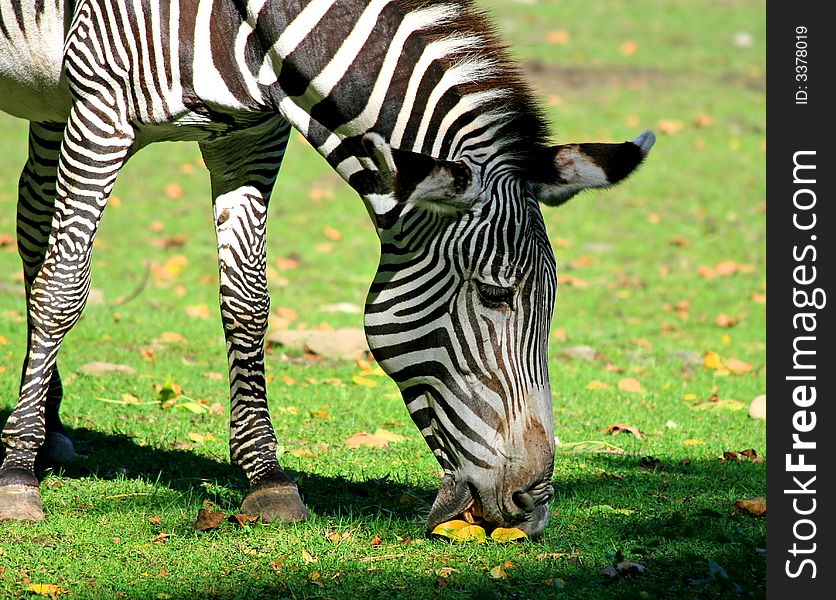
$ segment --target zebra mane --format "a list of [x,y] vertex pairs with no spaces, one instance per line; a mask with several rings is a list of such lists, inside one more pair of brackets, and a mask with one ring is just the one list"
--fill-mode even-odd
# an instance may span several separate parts
[[[501,42],[495,26],[484,11],[477,7],[474,0],[395,0],[405,13],[422,9],[436,9],[445,16],[435,24],[422,30],[421,35],[427,44],[448,40],[453,50],[438,58],[439,63],[446,69],[472,70],[463,82],[455,86],[461,97],[470,97],[479,104],[478,112],[490,121],[495,146],[501,146],[506,161],[520,169],[540,160],[549,140],[549,126],[542,109],[530,87],[521,74],[518,64],[510,57],[506,46]],[[456,39],[469,43],[455,44]]]

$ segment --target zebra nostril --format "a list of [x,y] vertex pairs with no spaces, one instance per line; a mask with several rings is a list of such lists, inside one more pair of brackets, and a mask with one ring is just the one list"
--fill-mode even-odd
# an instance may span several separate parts
[[525,491],[512,493],[512,500],[516,506],[527,512],[531,512],[539,505],[547,503],[552,497],[554,493],[554,489],[550,483],[541,483],[531,487]]
[[512,499],[515,505],[527,512],[531,512],[536,505],[535,499],[529,492],[514,492],[512,495]]

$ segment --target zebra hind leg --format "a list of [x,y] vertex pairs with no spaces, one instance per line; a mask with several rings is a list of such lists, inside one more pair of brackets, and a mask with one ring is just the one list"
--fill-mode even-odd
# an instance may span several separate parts
[[64,133],[57,173],[55,208],[49,244],[40,269],[32,281],[27,304],[29,329],[28,344],[22,375],[19,400],[4,426],[2,437],[6,452],[0,471],[0,520],[42,520],[44,515],[38,492],[38,481],[34,472],[36,458],[47,437],[47,418],[48,394],[55,370],[57,355],[63,338],[79,319],[89,292],[92,244],[101,215],[118,172],[131,151],[134,133],[130,125],[114,123],[111,130],[103,120],[90,121],[84,116],[97,113],[77,104],[72,110]]
[[281,121],[271,121],[268,127],[259,127],[259,133],[243,132],[231,135],[218,142],[201,144],[201,149],[211,176],[219,262],[220,306],[228,354],[230,389],[230,454],[232,462],[242,467],[250,485],[241,508],[244,513],[259,516],[263,522],[295,522],[307,520],[309,515],[295,484],[282,470],[276,457],[277,442],[268,411],[264,370],[264,342],[269,314],[269,296],[267,287],[265,233],[269,199],[289,135],[289,127]]
[[[17,227],[18,249],[23,265],[25,291],[28,305],[31,286],[44,261],[54,211],[56,174],[61,142],[63,137],[64,123],[31,123],[29,129],[29,157],[20,176],[17,215]],[[57,364],[48,387],[45,419],[47,435],[46,440],[38,455],[38,461],[45,464],[58,465],[70,463],[77,458],[72,440],[66,435],[59,416],[59,410],[63,394],[60,375]],[[28,334],[29,339],[32,332],[30,326]]]

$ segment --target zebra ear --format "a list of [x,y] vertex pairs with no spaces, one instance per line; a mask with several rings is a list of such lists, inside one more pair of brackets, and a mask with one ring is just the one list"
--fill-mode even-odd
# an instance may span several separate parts
[[411,205],[446,214],[451,214],[468,210],[479,196],[481,187],[478,175],[466,162],[434,158],[423,154],[392,148],[383,137],[375,133],[367,133],[362,140],[365,151],[374,163],[385,188],[393,193],[397,202]]
[[549,148],[547,158],[540,163],[543,167],[536,173],[530,175],[534,186],[534,190],[540,201],[549,206],[557,206],[565,202],[582,190],[590,188],[606,188],[614,185],[632,173],[642,162],[656,141],[655,135],[649,129],[632,140],[622,143],[586,143],[562,145]]

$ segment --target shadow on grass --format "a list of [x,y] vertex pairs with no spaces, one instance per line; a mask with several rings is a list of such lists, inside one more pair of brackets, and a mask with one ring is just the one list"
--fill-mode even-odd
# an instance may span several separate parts
[[[753,517],[732,514],[733,499],[765,489],[765,464],[695,461],[688,465],[659,463],[648,468],[638,456],[584,455],[582,468],[574,469],[570,462],[579,457],[565,454],[557,456],[559,474],[551,521],[544,536],[510,552],[511,562],[501,580],[488,574],[497,559],[497,548],[474,553],[464,566],[439,576],[438,565],[407,566],[410,548],[392,543],[379,548],[381,562],[350,561],[336,574],[322,572],[322,578],[310,579],[318,565],[288,565],[277,574],[268,568],[222,573],[166,594],[171,598],[376,598],[589,598],[593,599],[674,598],[764,598],[765,585],[765,526]],[[173,501],[198,503],[206,497],[225,509],[237,509],[248,484],[239,470],[226,462],[185,450],[142,446],[125,436],[80,428],[67,430],[81,452],[89,457],[62,469],[61,476],[73,479],[89,477],[152,482],[182,495]],[[408,485],[385,477],[357,482],[348,478],[288,472],[299,479],[307,505],[319,517],[375,520],[386,514],[395,529],[422,530],[422,506],[428,509],[436,490]],[[601,570],[617,561],[616,550],[627,560],[641,565],[642,572],[629,569],[610,577]],[[164,493],[137,500],[150,512],[172,506],[172,498]],[[444,542],[434,542],[433,554],[445,554]],[[406,506],[398,500],[406,493],[416,501]],[[0,421],[5,422],[9,410],[0,411]],[[426,553],[427,545],[415,552]]]
[[[249,485],[241,470],[227,461],[204,456],[187,449],[169,449],[138,444],[127,435],[99,432],[91,429],[66,427],[66,433],[73,440],[77,452],[82,458],[70,464],[57,467],[39,464],[37,470],[39,480],[51,473],[72,479],[91,477],[103,480],[132,479],[160,485],[191,498],[208,498],[224,509],[237,510]],[[288,475],[298,483],[305,503],[315,514],[339,517],[375,516],[384,512],[393,517],[413,522],[428,512],[436,493],[435,489],[404,484],[386,476],[359,481],[345,477],[334,477],[285,469]],[[149,509],[154,509],[153,501],[169,505],[171,500],[162,497],[150,501]],[[398,501],[405,493],[415,502],[408,506]],[[6,423],[10,410],[0,410],[0,423]],[[422,508],[421,515],[416,515],[415,504]],[[5,455],[0,445],[0,459]]]

